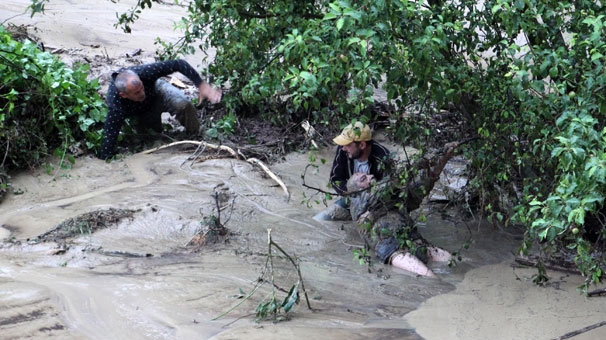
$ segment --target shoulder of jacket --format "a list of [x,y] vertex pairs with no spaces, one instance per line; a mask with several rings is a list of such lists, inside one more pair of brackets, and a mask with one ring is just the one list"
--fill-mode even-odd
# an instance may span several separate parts
[[377,151],[372,153],[379,156],[389,155],[390,153],[389,149],[388,149],[380,143],[373,141],[373,145],[372,146],[374,151]]

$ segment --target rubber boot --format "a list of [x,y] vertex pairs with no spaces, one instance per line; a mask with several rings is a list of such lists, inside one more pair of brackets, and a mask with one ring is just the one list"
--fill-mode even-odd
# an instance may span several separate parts
[[184,93],[169,83],[159,78],[155,83],[156,91],[162,99],[162,103],[165,111],[175,115],[176,118],[185,128],[188,133],[198,133],[200,129],[200,123],[197,111],[190,99],[186,97]]

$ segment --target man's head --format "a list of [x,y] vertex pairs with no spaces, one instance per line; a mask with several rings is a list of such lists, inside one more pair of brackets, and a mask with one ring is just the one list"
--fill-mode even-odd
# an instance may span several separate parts
[[354,173],[347,181],[347,192],[353,192],[365,189],[371,186],[374,179],[374,176],[370,174],[360,173]]
[[340,135],[339,135],[332,140],[338,145],[342,146],[343,150],[347,153],[349,158],[364,161],[368,158],[371,150],[371,146],[370,142],[372,139],[372,135],[370,127],[368,125],[358,121],[347,126],[343,130]]
[[114,80],[114,84],[118,90],[121,97],[134,101],[141,102],[145,100],[145,90],[143,84],[138,75],[134,71],[130,70],[124,70],[117,75]]

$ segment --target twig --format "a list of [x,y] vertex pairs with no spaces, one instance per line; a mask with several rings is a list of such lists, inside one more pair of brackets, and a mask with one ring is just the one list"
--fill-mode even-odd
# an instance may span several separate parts
[[297,286],[301,283],[301,289],[303,290],[308,308],[312,310],[307,293],[305,289],[299,265],[294,261],[292,257],[285,252],[281,247],[272,240],[271,235],[271,229],[267,229],[268,245],[268,252],[263,270],[252,291],[242,298],[242,300],[223,313],[210,320],[213,321],[218,319],[226,315],[241,305],[244,301],[248,300],[266,281],[263,278],[269,269],[271,278],[272,290],[271,296],[276,297],[276,289],[283,291],[274,281],[272,246],[276,247],[293,265],[296,268],[299,279]]
[[221,225],[221,211],[218,197],[218,193],[215,191],[213,194],[213,198],[214,198],[217,211],[217,224],[220,225]]
[[338,196],[339,194],[335,192],[329,192],[316,187],[312,187],[312,186],[306,184],[305,181],[306,174],[309,167],[314,167],[314,165],[312,164],[307,164],[307,165],[304,170],[304,172],[301,176],[301,177],[303,181],[302,186],[309,189],[312,189],[320,193],[324,194],[328,194],[332,196]]
[[606,294],[606,288],[600,288],[587,293],[588,298],[589,297],[598,296],[605,294]]
[[[202,153],[206,150],[206,146],[202,144],[199,144],[198,146],[191,157],[189,157],[191,160],[191,164],[193,165]],[[187,159],[183,161],[182,166],[187,160]]]
[[241,299],[241,301],[226,311],[219,315],[210,320],[214,321],[226,315],[241,305],[243,302],[247,300],[263,285],[263,281],[259,280],[256,285],[251,292]]
[[286,186],[281,179],[276,176],[263,162],[256,158],[249,158],[248,157],[247,162],[251,163],[255,163],[259,166],[275,181],[279,184],[284,191],[288,197],[288,201],[290,198],[290,194]]
[[[568,268],[563,266],[553,265],[555,264],[544,263],[543,266],[548,269],[563,272],[580,275],[580,271],[578,269],[572,268]],[[515,256],[515,262],[519,263],[519,264],[527,266],[536,267],[539,261],[519,256]]]
[[8,156],[8,154],[10,150],[10,139],[7,139],[6,146],[6,152],[5,152],[1,163],[0,164],[0,168],[3,168],[4,166],[4,164]]
[[227,151],[233,155],[234,157],[239,158],[236,152],[231,148],[227,146],[213,144],[199,141],[185,140],[183,141],[179,141],[164,145],[152,149],[146,150],[141,152],[141,154],[150,154],[160,150],[179,145],[189,144],[198,145],[202,145],[206,147]]
[[305,289],[302,277],[300,270],[300,266],[293,260],[291,256],[284,251],[281,247],[272,240],[270,235],[271,229],[268,229],[268,236],[270,244],[270,246],[273,245],[281,252],[285,255],[287,259],[291,262],[296,269],[298,274],[301,285],[301,287],[304,293],[306,300],[307,305],[310,310],[312,310],[308,297],[308,295]]
[[17,14],[11,17],[5,19],[4,21],[0,22],[0,26],[1,25],[5,26],[3,25],[8,21],[20,16],[25,15],[25,13],[20,13],[22,14]]
[[[271,229],[267,229],[268,249],[268,259],[270,274],[270,278],[272,286],[272,296],[275,301],[276,293],[276,286],[274,277],[273,262],[272,250],[271,249],[272,244],[271,233]],[[277,308],[273,310],[274,315],[274,319],[276,317],[279,310]]]
[[141,152],[141,154],[148,154],[177,145],[189,144],[198,145],[198,148],[195,153],[193,157],[197,157],[198,150],[200,149],[200,146],[227,151],[234,157],[239,160],[241,156],[249,163],[257,165],[282,188],[287,196],[287,200],[291,199],[290,198],[290,194],[286,186],[283,181],[268,168],[263,162],[256,158],[247,158],[241,153],[236,151],[230,147],[223,145],[218,145],[200,141],[184,140],[186,141],[179,141],[157,147],[152,149],[146,150]]

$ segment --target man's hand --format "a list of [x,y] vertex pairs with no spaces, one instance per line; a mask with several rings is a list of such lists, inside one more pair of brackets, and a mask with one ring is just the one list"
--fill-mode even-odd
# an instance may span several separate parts
[[348,192],[353,192],[365,189],[371,186],[374,180],[374,175],[360,172],[352,174],[350,178],[347,183],[347,188]]
[[359,216],[356,222],[357,224],[361,225],[367,222],[370,223],[371,223],[374,221],[374,217],[370,211],[367,211],[365,212]]
[[448,157],[451,157],[454,152],[454,151],[459,145],[459,143],[457,142],[451,142],[444,145],[444,150]]
[[219,89],[213,87],[209,84],[207,83],[203,83],[198,87],[199,93],[199,99],[200,105],[205,99],[207,100],[211,103],[213,104],[218,103],[221,99],[222,95],[222,91]]

